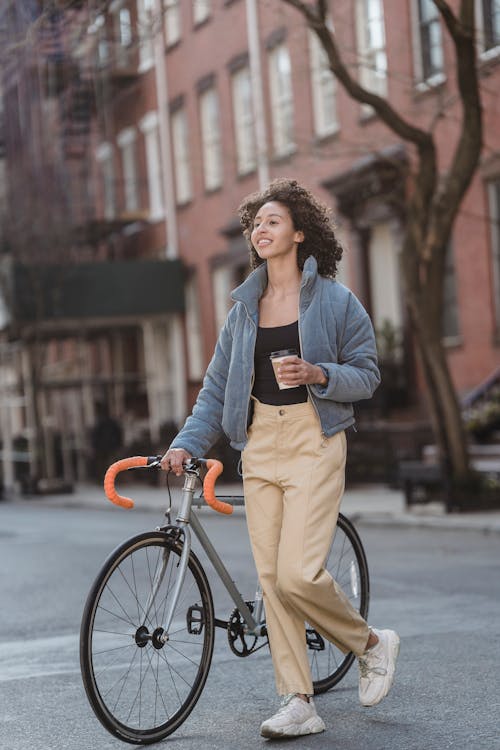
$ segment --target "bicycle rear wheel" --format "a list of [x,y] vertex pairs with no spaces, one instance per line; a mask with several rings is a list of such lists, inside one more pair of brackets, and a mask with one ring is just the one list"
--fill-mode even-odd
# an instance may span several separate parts
[[80,656],[83,681],[88,698],[95,713],[107,730],[122,740],[136,744],[146,744],[159,741],[177,729],[194,708],[204,686],[210,666],[214,642],[214,615],[211,591],[204,571],[195,555],[191,552],[185,577],[168,634],[164,634],[163,627],[178,573],[182,543],[162,532],[148,532],[127,540],[114,551],[104,564],[88,596],[81,625]]
[[[342,589],[354,607],[366,620],[369,604],[369,577],[366,556],[359,536],[351,522],[343,515],[339,514],[336,531],[325,566],[329,573]],[[306,623],[306,634],[315,695],[327,691],[340,682],[351,666],[355,658],[352,652],[346,654],[324,638]]]

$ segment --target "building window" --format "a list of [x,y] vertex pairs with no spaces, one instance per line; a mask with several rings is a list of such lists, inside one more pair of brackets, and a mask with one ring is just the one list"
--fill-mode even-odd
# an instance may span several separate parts
[[114,52],[115,62],[118,66],[127,67],[130,62],[130,57],[132,41],[132,35],[130,11],[126,8],[120,8],[115,11],[114,26]]
[[123,182],[123,187],[125,210],[129,214],[137,211],[139,207],[137,180],[136,143],[136,131],[132,128],[127,128],[119,133],[117,137],[117,142],[121,151]]
[[171,115],[171,127],[175,174],[176,195],[178,204],[183,204],[188,202],[192,196],[190,167],[188,127],[186,113],[184,108],[179,108]]
[[137,7],[139,47],[139,71],[143,72],[152,67],[154,60],[153,37],[153,21],[155,0],[138,0]]
[[357,0],[356,9],[358,52],[360,63],[360,83],[368,90],[384,97],[387,93],[387,60],[385,44],[385,30],[383,6],[382,0]]
[[496,335],[500,336],[500,177],[489,183],[488,188],[489,211],[491,231],[492,267],[492,272],[493,293]]
[[237,157],[237,169],[239,174],[245,174],[255,169],[256,165],[256,149],[253,113],[251,79],[248,67],[244,67],[233,73],[232,79],[233,109]]
[[490,53],[497,54],[500,50],[500,0],[481,0],[478,4],[478,22],[481,52],[484,55]]
[[416,66],[418,79],[423,82],[428,82],[437,79],[442,80],[444,65],[440,16],[438,9],[432,0],[417,0],[417,19],[418,37],[416,41],[417,55]]
[[186,328],[187,342],[189,379],[196,381],[201,380],[204,374],[203,359],[203,346],[201,332],[199,298],[197,288],[196,277],[192,276],[188,281],[185,289],[186,295]]
[[294,128],[293,97],[291,67],[289,52],[285,44],[279,44],[270,51],[269,58],[270,87],[273,142],[274,152],[277,157],[290,153],[294,148],[293,130]]
[[139,126],[144,136],[144,140],[146,156],[148,188],[149,196],[149,212],[151,220],[156,221],[162,218],[164,212],[160,149],[158,127],[158,116],[156,112],[150,112],[140,121]]
[[104,15],[100,14],[95,19],[89,31],[96,34],[97,40],[96,50],[98,67],[104,67],[108,64],[110,55],[107,34],[106,24]]
[[103,214],[105,219],[114,219],[116,212],[115,170],[114,169],[113,150],[111,144],[103,143],[97,148],[96,157],[101,171],[103,192]]
[[181,39],[181,13],[179,0],[164,0],[164,17],[165,39],[167,47],[174,45]]
[[336,81],[329,65],[328,57],[316,34],[309,31],[309,43],[312,89],[314,130],[316,136],[323,137],[338,131],[338,124],[336,106]]
[[205,189],[210,190],[218,188],[222,182],[222,148],[220,122],[219,105],[217,92],[215,88],[209,88],[200,95],[199,101],[201,130]]
[[210,16],[211,4],[210,0],[193,0],[193,22],[195,25],[199,24],[203,22]]
[[443,300],[442,335],[446,342],[453,343],[459,338],[460,333],[457,298],[456,279],[453,246],[449,243],[446,253]]

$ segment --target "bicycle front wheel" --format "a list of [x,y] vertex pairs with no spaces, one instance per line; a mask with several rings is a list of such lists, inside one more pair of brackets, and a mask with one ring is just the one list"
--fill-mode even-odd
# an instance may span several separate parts
[[204,571],[195,555],[191,552],[184,580],[168,633],[163,629],[178,574],[182,543],[161,532],[148,532],[126,541],[110,555],[99,574],[88,596],[81,625],[80,656],[83,681],[88,698],[95,713],[107,730],[122,740],[136,744],[146,744],[159,741],[177,729],[191,712],[201,693],[209,671],[214,643],[214,615],[211,591]]
[[[351,522],[343,515],[339,514],[335,534],[325,566],[332,577],[342,589],[355,609],[366,619],[369,605],[369,577],[366,556],[359,536]],[[339,649],[306,624],[306,637],[315,694],[323,693],[335,686],[345,676],[356,656],[351,652],[346,654]]]

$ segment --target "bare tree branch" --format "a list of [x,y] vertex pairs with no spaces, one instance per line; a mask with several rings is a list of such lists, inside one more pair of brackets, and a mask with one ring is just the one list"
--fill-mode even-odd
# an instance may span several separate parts
[[318,16],[320,20],[324,23],[326,22],[328,11],[328,5],[327,0],[318,0]]
[[[462,107],[462,119],[460,135],[449,172],[436,198],[438,209],[434,215],[434,228],[445,223],[450,228],[459,208],[460,202],[468,187],[475,172],[482,147],[482,115],[477,68],[474,26],[474,0],[461,0],[460,13],[460,30],[453,39],[456,49],[456,64],[457,80]],[[431,242],[434,235],[433,230],[430,234]],[[435,0],[437,6],[443,0]]]
[[460,23],[446,0],[433,0],[441,15],[452,38],[455,39],[460,33]]
[[309,27],[317,34],[328,56],[331,69],[334,74],[343,85],[351,97],[360,102],[371,106],[385,123],[397,134],[405,140],[416,144],[418,148],[428,153],[434,152],[431,134],[409,123],[391,106],[387,100],[364,88],[352,77],[342,59],[337,44],[335,32],[331,31],[326,27],[325,20],[321,18],[321,12],[320,8],[321,0],[317,1],[316,10],[309,4],[301,0],[281,0],[289,5],[297,9],[305,18]]

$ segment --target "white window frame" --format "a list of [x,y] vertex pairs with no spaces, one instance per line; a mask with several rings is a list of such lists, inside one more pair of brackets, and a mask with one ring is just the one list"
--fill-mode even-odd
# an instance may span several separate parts
[[128,213],[136,213],[139,209],[139,198],[137,180],[137,161],[136,146],[137,134],[135,129],[131,127],[120,131],[117,137],[117,143],[121,151],[122,170],[123,178],[125,211]]
[[[484,8],[484,0],[476,0],[476,21],[479,53],[482,60],[488,60],[500,56],[500,37],[498,43],[487,48],[486,43]],[[490,0],[491,5],[499,0]]]
[[[336,79],[330,68],[328,57],[320,41],[315,33],[309,30],[309,48],[314,127],[315,136],[322,138],[339,131],[339,123],[337,115],[336,96]],[[328,113],[329,108],[331,117]]]
[[192,0],[193,6],[193,24],[196,25],[203,23],[206,19],[210,17],[211,11],[211,0]]
[[106,19],[103,14],[98,14],[89,30],[91,33],[95,33],[97,37],[96,51],[98,67],[105,67],[109,62],[110,57],[109,42],[107,36]]
[[446,79],[446,75],[444,69],[444,60],[443,39],[439,12],[435,7],[438,25],[434,28],[439,29],[442,64],[442,69],[427,77],[424,71],[422,37],[421,31],[422,27],[421,9],[420,0],[414,0],[411,4],[413,53],[416,87],[418,91],[425,91],[431,88],[442,84]]
[[192,197],[192,191],[188,121],[186,111],[184,107],[179,107],[171,116],[171,130],[174,165],[176,194],[177,204],[182,205],[190,201]]
[[155,0],[137,0],[137,16],[138,24],[137,29],[139,40],[139,73],[143,73],[150,69],[154,66],[153,22],[155,4]]
[[164,216],[163,186],[161,168],[161,157],[158,124],[159,120],[157,111],[150,111],[139,121],[139,128],[144,136],[144,141],[146,156],[148,188],[149,196],[149,217],[150,221],[160,221]]
[[496,334],[500,337],[500,175],[497,178],[489,181],[487,186],[488,190],[489,217],[491,232],[491,247],[493,299]]
[[[382,0],[356,0],[357,55],[359,60],[360,72],[360,82],[362,86],[373,93],[383,97],[387,96],[388,90],[386,42],[384,8]],[[363,112],[367,114],[372,112],[372,108],[363,104]],[[378,37],[374,42],[371,36]]]
[[214,304],[214,314],[216,330],[221,331],[232,303],[230,294],[234,286],[233,270],[231,266],[225,265],[220,265],[212,271],[212,285]]
[[286,156],[295,150],[294,131],[294,109],[291,60],[287,45],[283,42],[272,48],[269,53],[269,79],[271,103],[271,113],[273,150],[276,157]]
[[232,90],[233,112],[238,175],[243,175],[253,171],[257,165],[257,155],[254,122],[252,87],[249,67],[245,66],[232,73]]
[[164,25],[164,29],[166,46],[169,47],[177,43],[181,38],[182,33],[181,14],[181,6],[179,0],[163,0]]
[[203,357],[203,344],[201,328],[201,317],[196,275],[192,275],[187,281],[185,289],[186,311],[186,332],[188,360],[188,376],[190,380],[195,381],[202,380],[205,371]]
[[103,142],[96,148],[96,159],[99,165],[102,178],[103,194],[103,214],[105,219],[110,220],[114,219],[116,215],[116,201],[115,170],[113,148],[110,142]]
[[222,167],[222,137],[220,123],[220,111],[218,94],[214,85],[199,94],[199,106],[204,175],[205,190],[213,190],[221,187],[223,174]]
[[119,39],[121,47],[128,50],[132,43],[132,33],[131,14],[129,8],[123,7],[125,8],[120,8],[117,14],[118,19]]

